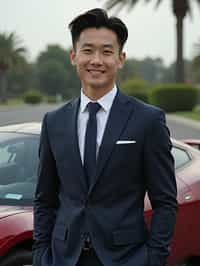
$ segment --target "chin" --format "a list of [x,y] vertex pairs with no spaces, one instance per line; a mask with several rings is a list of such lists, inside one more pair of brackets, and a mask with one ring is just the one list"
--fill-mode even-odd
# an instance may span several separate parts
[[103,88],[105,89],[107,87],[113,86],[114,83],[112,82],[107,82],[102,80],[102,81],[97,79],[95,80],[93,80],[89,82],[88,83],[89,86],[95,88]]
[[101,88],[105,88],[106,84],[105,82],[99,82],[99,80],[95,80],[97,81],[88,82],[88,84],[90,87],[96,89],[94,88],[98,89]]

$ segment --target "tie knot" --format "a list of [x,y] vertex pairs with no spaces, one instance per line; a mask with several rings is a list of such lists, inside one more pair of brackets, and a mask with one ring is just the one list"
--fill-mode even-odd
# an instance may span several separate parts
[[88,106],[88,110],[90,115],[96,115],[96,113],[100,110],[101,106],[99,103],[95,102],[89,102],[87,106]]

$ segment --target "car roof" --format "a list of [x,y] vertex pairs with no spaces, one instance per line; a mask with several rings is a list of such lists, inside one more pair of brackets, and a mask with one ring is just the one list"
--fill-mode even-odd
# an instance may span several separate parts
[[18,133],[37,134],[40,134],[41,128],[41,122],[28,122],[24,123],[12,124],[4,126],[0,126],[0,132]]

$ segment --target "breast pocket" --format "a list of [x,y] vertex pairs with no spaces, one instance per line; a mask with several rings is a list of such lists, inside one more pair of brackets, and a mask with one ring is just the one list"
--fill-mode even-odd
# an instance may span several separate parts
[[132,143],[124,143],[119,141],[117,142],[116,142],[114,150],[117,153],[121,153],[126,154],[131,152],[133,153],[136,149],[137,151],[137,144],[136,142]]
[[123,164],[125,166],[133,163],[134,162],[136,163],[137,161],[140,157],[140,151],[138,147],[137,143],[123,144],[118,144],[116,143],[114,148],[113,151],[111,159],[112,159],[117,163],[115,164],[121,165],[122,168]]

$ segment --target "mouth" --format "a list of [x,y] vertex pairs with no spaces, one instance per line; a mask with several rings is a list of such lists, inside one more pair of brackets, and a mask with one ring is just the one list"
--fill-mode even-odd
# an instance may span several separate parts
[[104,70],[94,69],[88,69],[87,71],[90,73],[96,75],[103,74],[106,72]]

